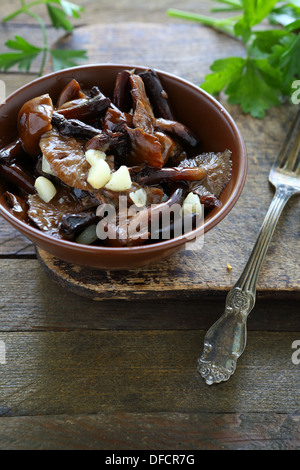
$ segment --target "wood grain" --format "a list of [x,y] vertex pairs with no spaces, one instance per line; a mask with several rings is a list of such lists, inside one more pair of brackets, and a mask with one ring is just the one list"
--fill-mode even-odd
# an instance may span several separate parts
[[[107,271],[88,268],[68,263],[52,256],[42,250],[38,250],[38,257],[44,270],[50,278],[64,288],[75,294],[90,298],[96,301],[101,301],[110,299],[123,300],[174,299],[182,300],[224,296],[231,288],[233,284],[233,276],[226,269],[220,270],[219,278],[214,283],[203,271],[203,262],[206,261],[208,267],[210,261],[204,248],[200,251],[186,250],[163,260],[135,270]],[[288,276],[283,276],[280,272],[266,283],[264,284],[264,270],[261,275],[258,291],[261,298],[280,298],[299,299],[298,279],[293,280]]]
[[[169,18],[166,13],[168,8],[173,8],[182,9],[186,11],[192,11],[204,14],[208,14],[213,5],[211,0],[183,0],[153,0],[148,2],[137,0],[118,0],[118,2],[113,2],[110,0],[81,0],[74,3],[80,4],[85,9],[81,16],[81,20],[73,20],[73,25],[78,26],[83,24],[89,24],[113,22],[115,23],[135,21],[150,22],[159,22],[164,23],[177,21],[172,18]],[[6,15],[20,8],[20,4],[19,0],[1,0],[1,16],[5,13]],[[32,19],[24,14],[13,20],[13,24],[28,24],[32,23]],[[37,6],[35,10],[49,25],[49,18],[46,10],[44,6]]]
[[[172,298],[167,300],[163,299],[112,300],[112,299],[95,302],[91,299],[79,296],[55,284],[43,271],[38,260],[18,259],[0,260],[0,272],[4,273],[1,280],[0,320],[0,331],[4,332],[15,331],[44,331],[119,330],[187,330],[208,329],[224,310],[225,300],[225,295],[213,298],[178,299]],[[299,300],[291,301],[284,300],[262,299],[259,294],[255,308],[248,319],[248,330],[265,331],[275,331],[300,332]]]
[[168,412],[199,413],[253,413],[258,412],[299,413],[300,367],[292,363],[292,342],[299,339],[299,333],[249,332],[247,352],[240,358],[236,374],[229,381],[219,386],[208,387],[196,371],[197,360],[204,335],[203,331],[87,331],[9,332],[0,334],[0,339],[6,344],[6,364],[1,366],[0,400],[1,404],[1,416],[21,416],[86,414],[123,412],[146,413]]
[[94,415],[27,417],[0,418],[0,450],[103,450],[100,456],[100,462],[118,450],[128,450],[135,451],[134,455],[138,456],[138,450],[149,451],[140,458],[144,458],[154,450],[178,450],[185,451],[190,450],[190,454],[199,450],[299,450],[300,446],[299,433],[299,416],[295,414],[269,413],[212,413],[143,413],[124,413],[98,413]]

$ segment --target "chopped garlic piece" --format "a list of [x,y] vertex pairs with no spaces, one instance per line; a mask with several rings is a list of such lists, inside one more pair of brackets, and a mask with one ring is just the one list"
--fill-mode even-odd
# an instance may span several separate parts
[[104,160],[106,159],[106,155],[104,152],[97,150],[93,149],[90,149],[85,153],[85,157],[89,164],[92,166],[99,162],[100,160]]
[[43,154],[42,159],[42,169],[43,173],[49,174],[50,175],[55,176],[49,163]]
[[106,184],[105,188],[114,191],[123,191],[127,190],[131,188],[132,183],[129,171],[127,167],[128,166],[122,165],[116,172],[112,174],[110,181]]
[[199,196],[191,192],[190,192],[183,202],[182,207],[182,215],[192,214],[197,213],[200,215],[202,214],[202,207],[201,205]]
[[90,185],[95,189],[99,189],[105,186],[109,181],[111,177],[110,168],[106,161],[102,159],[101,159],[90,168],[87,180]]
[[45,177],[41,176],[36,179],[35,183],[35,187],[37,191],[38,194],[43,201],[47,203],[51,201],[56,194],[57,192],[55,187],[53,183]]
[[146,205],[147,199],[147,195],[146,191],[142,188],[141,188],[134,192],[130,192],[129,196],[132,201],[135,205],[137,207],[143,207]]

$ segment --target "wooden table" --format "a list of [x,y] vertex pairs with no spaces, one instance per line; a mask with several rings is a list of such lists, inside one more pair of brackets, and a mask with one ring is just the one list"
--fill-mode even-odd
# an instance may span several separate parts
[[[299,199],[290,201],[279,223],[259,279],[257,304],[249,320],[249,337],[246,351],[239,361],[237,371],[228,383],[208,387],[196,371],[197,359],[202,350],[205,332],[223,311],[226,294],[237,279],[248,257],[274,192],[268,184],[268,172],[296,112],[296,107],[287,105],[270,111],[262,122],[243,115],[238,107],[228,105],[224,97],[219,99],[234,117],[244,136],[249,156],[249,171],[246,186],[236,206],[223,222],[206,235],[204,251],[190,245],[181,253],[154,265],[128,273],[102,272],[98,302],[63,288],[48,277],[36,256],[35,248],[4,221],[0,220],[0,265],[1,287],[0,312],[0,360],[0,408],[0,449],[88,449],[123,450],[280,449],[300,449],[299,410],[300,366],[292,358],[294,341],[300,341],[299,289]],[[214,59],[245,52],[239,42],[194,24],[168,18],[165,13],[168,7],[182,8],[182,2],[166,0],[143,2],[128,0],[113,2],[81,1],[87,7],[80,26],[71,37],[60,39],[58,32],[48,27],[49,34],[58,47],[80,46],[88,49],[90,62],[124,62],[160,68],[200,84]],[[26,17],[0,29],[0,51],[6,38],[21,34],[32,41],[39,38],[39,31],[29,23]],[[28,76],[14,70],[0,76],[5,81],[8,94],[37,76],[38,63]],[[186,10],[208,12],[210,1],[188,1],[183,3]],[[12,11],[19,2],[4,0],[1,4],[1,15]],[[80,276],[92,274],[79,269]],[[227,262],[234,268],[227,271]]]

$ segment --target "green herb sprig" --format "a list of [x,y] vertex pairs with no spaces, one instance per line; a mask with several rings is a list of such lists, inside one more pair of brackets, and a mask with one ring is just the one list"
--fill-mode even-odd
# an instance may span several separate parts
[[184,12],[180,10],[167,10],[170,16],[199,22],[224,33],[240,39],[245,45],[246,57],[233,57],[217,60],[210,67],[212,72],[206,76],[202,88],[211,94],[217,95],[224,90],[230,104],[239,104],[245,113],[250,113],[253,117],[262,119],[269,108],[280,105],[286,97],[291,98],[293,91],[293,82],[300,78],[300,0],[280,2],[273,0],[215,0],[224,5],[212,9],[213,12],[236,12],[237,14],[224,19]]
[[25,14],[36,20],[42,31],[43,44],[38,46],[30,43],[21,36],[17,36],[13,39],[9,39],[5,44],[12,52],[7,52],[0,54],[0,70],[5,72],[17,64],[20,71],[29,72],[34,61],[40,54],[42,58],[39,73],[41,77],[49,54],[52,60],[54,71],[78,65],[78,61],[87,60],[87,54],[85,50],[64,50],[52,49],[49,45],[46,25],[43,19],[35,12],[35,8],[39,5],[45,5],[51,22],[54,28],[58,29],[62,28],[65,32],[71,32],[74,28],[69,18],[80,19],[80,14],[84,11],[83,7],[74,4],[66,0],[38,0],[28,3],[24,0],[20,0],[20,8],[1,20],[6,23],[20,15]]

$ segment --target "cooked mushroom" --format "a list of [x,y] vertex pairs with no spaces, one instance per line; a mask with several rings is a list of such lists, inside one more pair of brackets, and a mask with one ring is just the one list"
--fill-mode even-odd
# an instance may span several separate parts
[[147,96],[148,96],[153,109],[155,115],[162,118],[171,120],[175,120],[173,113],[171,110],[167,94],[163,87],[156,71],[150,69],[146,71],[139,74],[143,81],[145,86]]
[[92,190],[92,188],[87,181],[90,165],[85,158],[84,148],[82,143],[71,137],[62,136],[54,127],[52,130],[44,134],[40,142],[41,149],[44,156],[50,165],[53,172],[56,176],[68,186],[84,190]]
[[4,164],[0,163],[0,174],[3,178],[5,180],[12,184],[17,188],[23,191],[28,194],[35,194],[34,183],[34,178],[24,170],[22,166],[16,163],[13,163],[9,165]]
[[23,105],[18,115],[18,131],[24,147],[28,154],[34,157],[41,153],[39,144],[41,136],[45,133],[51,130],[52,126],[53,104],[49,94],[47,94],[34,98]]
[[65,118],[70,119],[77,119],[83,121],[90,121],[94,119],[98,118],[105,113],[111,102],[110,99],[101,94],[100,94],[90,99],[85,99],[83,98],[66,103],[62,106],[56,110],[60,114],[62,114]]
[[28,222],[27,209],[28,211],[27,203],[20,197],[8,191],[4,192],[4,197],[7,202],[8,205],[13,214],[19,219],[25,222]]
[[66,103],[71,101],[77,99],[87,98],[85,94],[82,91],[79,83],[74,79],[67,84],[60,94],[58,99],[56,103],[56,108],[59,108]]
[[[50,235],[80,243],[101,243],[112,246],[135,246],[177,236],[177,228],[181,229],[187,220],[190,229],[196,227],[195,213],[200,212],[200,202],[210,209],[221,204],[219,198],[231,176],[231,153],[228,149],[222,153],[208,153],[194,156],[198,150],[199,138],[183,123],[176,121],[166,93],[157,73],[150,69],[139,74],[134,71],[123,71],[118,74],[113,93],[113,99],[104,96],[97,86],[83,92],[79,83],[73,78],[60,92],[55,109],[49,94],[36,97],[24,104],[18,115],[18,138],[0,151],[0,176],[5,182],[5,198],[8,206],[13,214]],[[104,213],[109,206],[115,214],[114,220],[107,220]],[[103,239],[98,235],[99,219],[105,232]],[[181,218],[176,220],[174,205]],[[124,206],[127,211],[125,218],[122,211]]]

